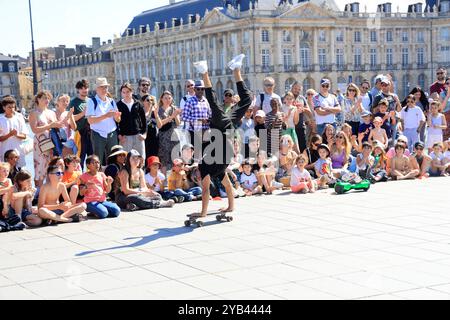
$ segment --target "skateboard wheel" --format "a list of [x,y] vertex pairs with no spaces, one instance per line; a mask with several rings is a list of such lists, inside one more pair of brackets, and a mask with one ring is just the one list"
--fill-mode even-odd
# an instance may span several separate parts
[[185,221],[185,225],[186,227],[190,227],[191,226],[191,222],[189,221]]
[[201,228],[205,225],[204,224],[202,221],[198,221],[200,222],[197,222],[198,227]]
[[335,188],[335,192],[338,194],[344,194],[345,191],[343,186],[339,185],[336,185]]
[[230,222],[231,222],[235,219],[232,217],[227,217],[227,221]]
[[221,215],[217,215],[216,218],[216,219],[218,222],[222,221],[222,216]]

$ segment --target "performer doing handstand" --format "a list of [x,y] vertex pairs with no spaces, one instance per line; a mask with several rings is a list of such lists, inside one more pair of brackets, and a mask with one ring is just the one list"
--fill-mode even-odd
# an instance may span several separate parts
[[[230,163],[233,153],[233,147],[234,131],[252,103],[252,94],[245,85],[241,73],[242,61],[246,56],[242,54],[233,59],[227,66],[233,70],[238,92],[240,99],[239,104],[233,107],[231,114],[227,115],[222,106],[219,106],[216,92],[212,88],[212,84],[208,74],[208,69],[206,61],[202,61],[194,64],[198,72],[202,74],[205,87],[205,95],[210,105],[212,113],[212,117],[210,121],[210,129],[217,130],[221,133],[223,144],[221,150],[216,150],[216,156],[212,154],[211,148],[206,147],[201,163],[199,165],[202,181],[202,208],[201,213],[196,213],[190,216],[193,218],[206,217],[210,198],[210,184],[212,178],[219,178],[225,188],[228,199],[228,208],[224,208],[220,210],[223,214],[234,211],[234,198],[231,181],[226,173],[226,170]],[[215,142],[210,140],[210,146]],[[219,158],[217,152],[222,152]]]

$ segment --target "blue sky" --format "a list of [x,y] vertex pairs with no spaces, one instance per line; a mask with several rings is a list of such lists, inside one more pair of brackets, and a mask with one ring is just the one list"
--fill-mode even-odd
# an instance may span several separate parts
[[[124,31],[134,16],[146,10],[168,4],[170,0],[152,0],[148,1],[142,0],[58,0],[32,0],[34,32],[36,48],[64,44],[71,48],[76,44],[91,44],[91,38],[97,36],[101,37],[102,41],[113,39],[114,35]],[[7,54],[18,54],[26,58],[31,50],[31,39],[28,6],[28,0],[0,0],[2,16],[0,20],[0,53]],[[392,2],[393,11],[397,12],[397,5],[400,5],[400,10],[405,12],[408,4],[425,1],[403,0],[359,0],[362,12],[366,4],[369,12],[376,12],[376,4],[386,2]],[[335,0],[341,9],[348,3],[357,1],[347,0]]]

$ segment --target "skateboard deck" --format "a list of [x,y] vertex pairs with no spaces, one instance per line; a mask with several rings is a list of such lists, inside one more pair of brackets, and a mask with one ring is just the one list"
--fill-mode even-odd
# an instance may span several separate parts
[[[205,217],[200,217],[193,215],[195,214],[190,214],[186,216],[190,219],[185,221],[185,227],[189,227],[193,225],[197,225],[197,227],[202,227],[204,226],[204,222],[199,219],[201,219],[207,218]],[[225,221],[227,222],[231,222],[235,219],[231,216],[227,216],[228,212],[227,213],[223,213],[218,211],[214,211],[207,214],[207,217],[210,216],[216,215],[216,220],[219,222]]]

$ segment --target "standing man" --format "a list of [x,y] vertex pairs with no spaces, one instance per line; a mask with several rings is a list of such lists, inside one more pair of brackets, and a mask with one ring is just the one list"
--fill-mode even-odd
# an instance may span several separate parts
[[79,145],[81,166],[84,168],[84,164],[87,157],[93,154],[93,150],[91,138],[91,129],[86,117],[85,118],[88,98],[89,88],[89,82],[84,79],[77,82],[76,88],[78,95],[70,102],[69,107],[74,109],[74,118],[76,122],[78,132],[80,136],[80,147]]
[[319,93],[315,96],[313,100],[317,126],[317,132],[319,135],[323,134],[326,124],[330,124],[337,128],[336,119],[336,114],[341,113],[342,109],[340,105],[336,96],[330,93],[331,81],[325,78],[321,80],[321,88]]
[[138,93],[134,95],[133,96],[134,99],[138,101],[141,101],[141,98],[147,95],[150,95],[150,91],[152,83],[150,79],[146,77],[144,77],[140,79],[138,83]]
[[299,143],[300,152],[303,152],[307,146],[307,142],[308,138],[306,134],[306,122],[311,127],[313,126],[315,121],[312,113],[308,105],[305,97],[301,94],[302,88],[301,84],[296,80],[291,87],[291,91],[295,99],[294,104],[299,111],[299,121],[295,128]]
[[282,101],[280,97],[280,96],[275,93],[274,94],[275,85],[275,81],[272,77],[268,77],[264,79],[264,93],[257,95],[256,102],[256,108],[254,108],[254,111],[255,115],[258,110],[262,110],[267,114],[271,112],[272,111],[271,102],[272,99],[277,99],[279,102],[280,107],[282,105]]
[[195,85],[195,81],[190,79],[186,81],[185,86],[186,90],[186,94],[181,100],[179,104],[180,109],[183,110],[186,103],[189,99],[195,96],[195,88],[194,90]]
[[365,110],[367,111],[371,111],[372,104],[373,100],[373,97],[371,93],[369,92],[370,88],[370,81],[366,79],[364,79],[361,84],[360,87],[362,101],[362,105]]
[[113,99],[107,97],[109,85],[106,78],[98,78],[96,82],[96,96],[93,98],[88,100],[86,115],[91,128],[91,136],[94,154],[98,156],[104,166],[112,148],[118,144],[117,125],[115,124],[121,122],[121,113],[118,111],[117,106]]
[[7,159],[3,159],[5,153],[10,150],[14,150],[19,156],[19,161],[18,165],[21,167],[25,167],[25,155],[21,147],[22,142],[27,138],[28,130],[22,114],[16,112],[16,100],[10,96],[3,99],[1,104],[5,113],[0,115],[0,161],[7,161]]
[[431,85],[430,90],[430,95],[436,92],[437,93],[440,95],[444,90],[447,76],[447,70],[442,67],[441,67],[436,70],[436,72],[437,80]]
[[[205,86],[202,80],[195,81],[194,87],[195,91],[195,96],[187,100],[182,113],[182,119],[184,122],[184,129],[190,132],[190,136],[191,144],[195,146],[196,158],[200,158],[203,151],[203,136],[206,131],[210,129],[211,109],[207,99],[204,96],[205,90]],[[202,74],[207,72],[207,68],[200,69],[202,70],[206,69]]]
[[373,97],[377,96],[380,92],[382,88],[381,87],[381,82],[385,77],[385,76],[381,74],[377,76],[374,81],[375,82],[374,86],[370,92],[372,96]]
[[146,117],[144,109],[139,100],[133,100],[133,89],[130,83],[126,83],[121,86],[120,92],[123,98],[117,104],[118,111],[121,113],[121,120],[118,125],[119,129],[118,131],[120,144],[124,147],[125,151],[129,152],[132,150],[138,151],[140,155],[145,155],[145,144],[147,127],[146,124]]

